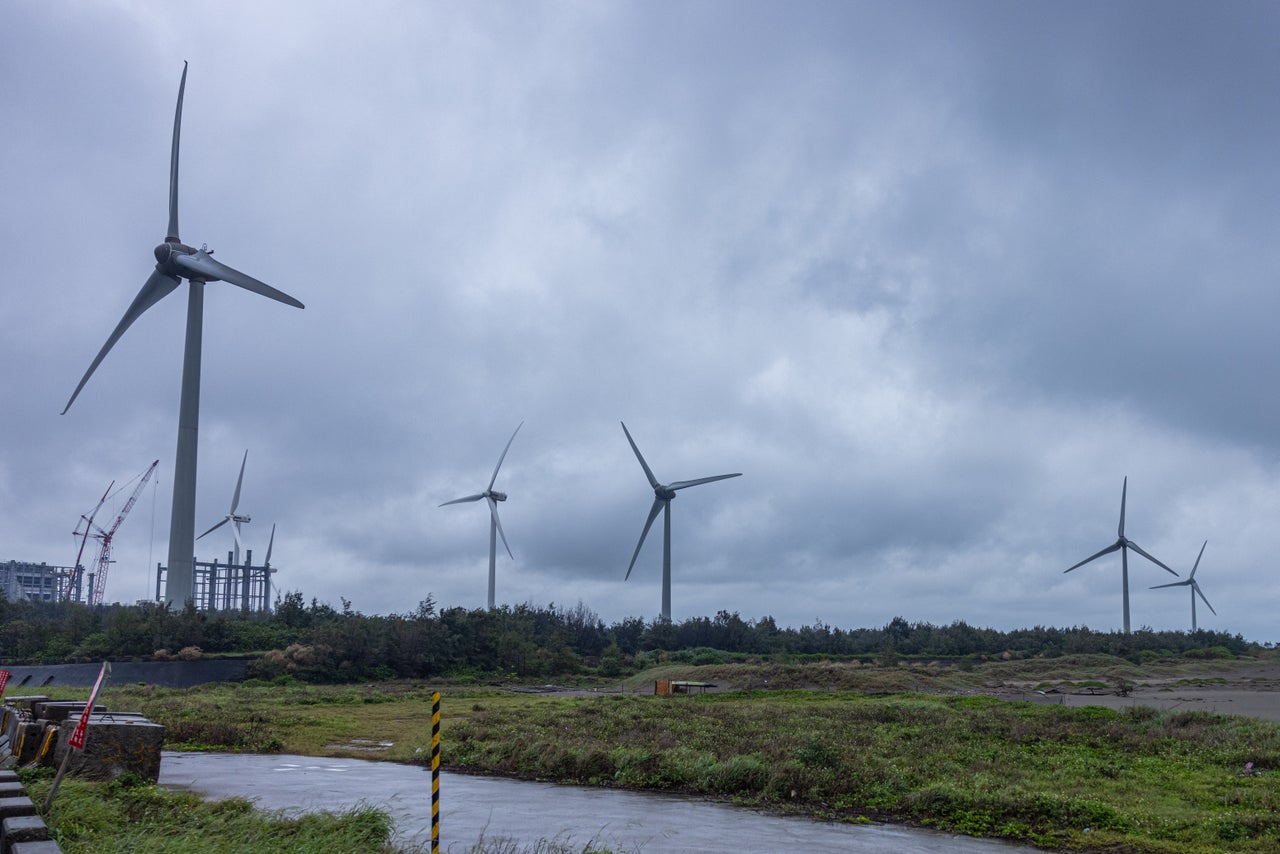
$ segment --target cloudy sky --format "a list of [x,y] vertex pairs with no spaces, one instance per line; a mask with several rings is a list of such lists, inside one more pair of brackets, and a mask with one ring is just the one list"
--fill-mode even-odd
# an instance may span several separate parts
[[[65,401],[150,272],[165,232],[173,109],[183,60],[189,61],[181,156],[181,237],[305,302],[302,312],[219,282],[206,287],[197,531],[226,514],[242,454],[249,451],[241,504],[246,542],[261,556],[273,522],[278,586],[368,613],[408,612],[430,593],[443,605],[484,606],[489,525],[483,504],[437,505],[484,489],[511,431],[524,422],[499,475],[502,521],[516,559],[500,556],[498,601],[589,605],[608,621],[660,611],[661,525],[622,581],[653,495],[618,423],[624,420],[661,481],[742,471],[743,477],[685,490],[673,503],[674,619],[728,610],[794,625],[880,626],[896,615],[941,624],[1121,627],[1119,555],[1064,575],[1064,568],[1115,541],[1123,479],[1129,477],[1126,535],[1185,576],[1207,538],[1197,579],[1218,613],[1199,608],[1201,626],[1273,642],[1280,583],[1280,395],[1276,395],[1280,201],[1280,8],[1271,3],[806,2],[269,3],[32,2],[0,4],[0,559],[71,564],[76,523],[112,480],[126,482],[159,458],[159,475],[118,533],[107,600],[144,598],[167,551],[186,286],[143,315],[108,356],[66,416]],[[1133,627],[1189,628],[1188,590],[1148,590],[1175,578],[1138,558],[1131,562]],[[201,559],[226,556],[225,529],[199,543]]]

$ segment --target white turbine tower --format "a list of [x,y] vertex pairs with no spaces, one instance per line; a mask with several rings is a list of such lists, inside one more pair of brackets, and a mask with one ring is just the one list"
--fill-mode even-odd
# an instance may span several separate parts
[[499,458],[487,487],[483,492],[442,503],[441,507],[455,504],[478,501],[487,498],[490,512],[490,536],[488,590],[488,607],[491,611],[495,608],[496,590],[496,538],[500,536],[510,558],[514,559],[502,529],[497,510],[497,503],[507,500],[507,494],[493,489],[500,468],[511,445],[524,422],[521,422],[513,433]]
[[1195,579],[1195,574],[1207,543],[1206,539],[1201,549],[1188,579],[1178,582],[1154,586],[1149,589],[1159,589],[1180,586],[1190,587],[1191,598],[1192,632],[1197,632],[1196,596],[1198,596],[1216,617],[1216,612],[1202,592],[1198,583]]
[[671,618],[671,536],[670,503],[679,490],[698,485],[740,476],[741,473],[725,474],[666,484],[659,483],[632,438],[624,423],[620,422],[633,451],[654,491],[655,498],[623,581],[629,578],[647,534],[660,511],[664,516],[664,537],[661,618],[668,623]]
[[126,330],[148,309],[175,290],[185,278],[189,283],[185,339],[168,558],[168,577],[165,595],[167,602],[181,606],[193,597],[194,539],[203,304],[204,287],[207,282],[223,281],[297,308],[304,308],[300,301],[212,258],[212,251],[203,245],[199,250],[183,243],[179,236],[178,213],[179,142],[187,66],[185,62],[175,112],[171,154],[168,231],[164,241],[154,249],[155,268],[83,376],[64,409],[65,414],[100,363]]
[[1124,531],[1125,527],[1125,510],[1127,490],[1127,475],[1122,488],[1122,500],[1117,540],[1111,545],[1067,569],[1063,573],[1068,573],[1100,557],[1120,549],[1122,556],[1122,577],[1123,625],[1125,634],[1130,634],[1130,615],[1128,569],[1127,553],[1131,549],[1177,577],[1178,573],[1142,549],[1134,542],[1126,538]]

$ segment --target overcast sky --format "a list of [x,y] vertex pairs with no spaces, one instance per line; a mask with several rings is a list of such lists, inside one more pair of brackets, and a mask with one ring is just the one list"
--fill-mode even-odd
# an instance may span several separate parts
[[[1270,2],[584,2],[484,3],[32,2],[0,3],[0,561],[74,562],[73,530],[111,481],[126,482],[159,458],[158,476],[117,534],[107,600],[146,598],[167,548],[187,286],[135,322],[64,416],[65,401],[154,266],[152,248],[165,237],[171,126],[183,60],[189,60],[181,156],[181,238],[306,303],[301,311],[220,282],[206,286],[197,533],[226,514],[245,449],[244,539],[260,559],[273,523],[278,587],[369,613],[408,612],[430,593],[443,606],[485,605],[489,522],[483,504],[437,505],[484,489],[510,433],[523,422],[495,484],[514,560],[500,554],[498,602],[589,606],[608,621],[660,612],[661,522],[622,581],[654,495],[618,424],[623,420],[662,482],[740,471],[742,477],[683,490],[673,504],[673,619],[732,611],[789,625],[881,626],[895,616],[938,624],[1122,627],[1118,553],[1065,575],[1063,569],[1115,541],[1123,479],[1129,477],[1126,535],[1186,577],[1207,538],[1197,578],[1218,615],[1199,607],[1200,626],[1273,642],[1280,587],[1280,397],[1276,392],[1280,269],[1280,6]],[[1148,590],[1176,578],[1136,556],[1130,563],[1133,627],[1190,628],[1188,589]],[[232,540],[225,528],[197,544],[200,559],[224,558]]]

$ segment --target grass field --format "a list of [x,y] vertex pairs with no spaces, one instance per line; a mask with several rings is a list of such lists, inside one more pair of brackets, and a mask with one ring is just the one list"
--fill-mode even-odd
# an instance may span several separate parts
[[[489,687],[388,683],[352,686],[247,683],[178,691],[139,686],[113,686],[103,699],[113,709],[139,710],[168,727],[169,745],[176,748],[287,752],[422,762],[430,749],[430,695],[435,687],[444,693],[442,760],[449,769],[583,784],[673,791],[842,821],[893,821],[1025,842],[1061,850],[1169,852],[1270,852],[1280,850],[1280,725],[1251,718],[1137,706],[1121,709],[1007,702],[975,692],[1009,684],[1139,684],[1154,672],[1161,680],[1206,681],[1222,678],[1201,663],[1134,668],[1120,660],[1006,662],[970,669],[802,665],[718,665],[661,672],[664,678],[695,678],[751,688],[697,696],[657,697],[643,693],[572,692],[540,695]],[[655,673],[645,673],[624,687],[650,687]],[[366,745],[385,741],[393,746],[372,755]]]

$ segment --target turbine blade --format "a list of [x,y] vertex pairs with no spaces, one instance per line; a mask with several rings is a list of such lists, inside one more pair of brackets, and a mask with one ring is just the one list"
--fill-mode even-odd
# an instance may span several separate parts
[[497,510],[497,503],[492,497],[488,497],[488,502],[491,513],[491,519],[511,559],[515,559],[505,537]]
[[492,490],[494,484],[499,470],[512,443],[516,435],[523,424],[523,420],[513,433],[500,456],[488,486],[488,490]]
[[1129,548],[1131,548],[1136,552],[1175,576],[1179,576],[1179,574],[1157,559],[1145,551],[1140,547],[1131,541],[1126,541]]
[[1159,585],[1152,586],[1148,589],[1160,589],[1181,586],[1187,586],[1192,583],[1189,579],[1183,581],[1175,582]]
[[230,509],[230,514],[235,515],[240,498],[243,476],[247,459],[247,449],[242,459],[242,463],[237,482]]
[[178,220],[178,197],[179,151],[181,117],[188,63],[184,60],[184,68],[181,78],[175,114],[171,154],[171,164],[169,206],[169,220],[166,241],[180,242]]
[[1198,583],[1192,582],[1191,586],[1195,594],[1200,596],[1201,599],[1216,617],[1216,611],[1209,602],[1200,589]]
[[1122,488],[1122,501],[1118,533],[1118,538],[1124,539],[1125,515],[1125,511],[1127,491],[1127,476],[1125,476]]
[[486,497],[485,494],[481,493],[445,502],[439,505],[441,507],[461,503],[478,501]]
[[275,522],[273,525],[266,554],[263,565],[265,566],[269,566],[274,540],[274,535],[276,527]]
[[208,281],[221,280],[261,295],[297,308],[306,307],[300,301],[256,279],[214,259],[206,251],[198,251],[192,255],[175,254],[172,259],[173,263],[186,272],[189,278],[203,279]]
[[741,473],[733,473],[708,477],[687,481],[680,481],[668,485],[668,488],[675,491],[689,487],[707,483],[731,478],[741,476]]
[[1081,561],[1064,571],[1064,574],[1080,567],[1100,557],[1115,551],[1121,548],[1121,543],[1118,542],[1108,547]]
[[1207,539],[1203,544],[1189,577],[1190,579],[1194,579],[1197,568],[1198,570],[1198,565],[1205,549],[1207,545]]
[[229,517],[226,517],[207,530],[196,538],[197,540],[202,538],[225,524],[229,521]]
[[648,532],[657,516],[661,511],[664,502],[661,499],[655,498],[646,522],[643,529],[626,574],[624,577],[624,581],[628,579]]
[[626,427],[624,422],[620,422],[634,453],[641,465],[652,488],[657,489],[660,485],[635,443]]
[[180,284],[180,280],[165,274],[157,268],[148,278],[115,328],[83,376],[64,408],[62,414],[66,413],[93,373],[114,345],[138,317],[170,293]]
[[236,520],[233,524],[233,533],[237,557],[242,550],[242,542],[240,534],[240,522]]

